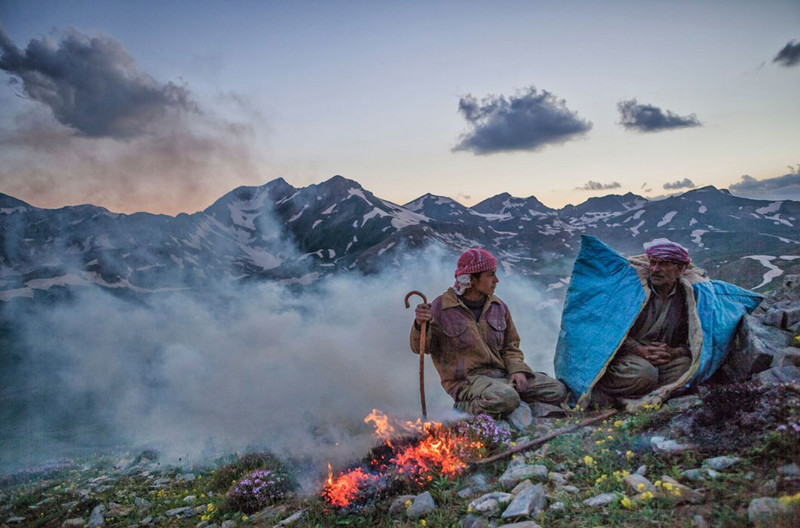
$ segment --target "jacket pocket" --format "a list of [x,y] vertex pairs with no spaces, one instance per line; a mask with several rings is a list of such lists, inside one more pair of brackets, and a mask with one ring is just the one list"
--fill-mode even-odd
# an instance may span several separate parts
[[443,312],[439,325],[442,331],[448,339],[456,348],[460,349],[468,347],[470,343],[469,330],[470,321],[462,314],[457,311],[451,309]]
[[491,309],[487,314],[486,319],[488,323],[488,343],[493,349],[497,350],[502,349],[504,342],[504,337],[507,324],[502,310],[496,309]]

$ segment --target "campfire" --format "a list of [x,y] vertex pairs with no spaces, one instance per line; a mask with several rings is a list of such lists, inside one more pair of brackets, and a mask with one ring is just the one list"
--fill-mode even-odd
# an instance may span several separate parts
[[427,483],[437,478],[457,476],[473,462],[508,447],[511,434],[499,428],[491,418],[485,415],[474,416],[446,425],[436,422],[418,420],[413,422],[391,418],[376,408],[363,421],[374,424],[376,435],[382,440],[361,463],[342,472],[334,477],[330,467],[328,477],[321,493],[323,499],[331,505],[341,508],[359,505],[389,493],[422,488]]

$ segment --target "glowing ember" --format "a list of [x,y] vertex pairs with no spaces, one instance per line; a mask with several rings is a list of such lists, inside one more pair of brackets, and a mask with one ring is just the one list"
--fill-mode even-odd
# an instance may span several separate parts
[[[421,486],[439,476],[454,476],[464,470],[469,462],[485,457],[489,451],[508,447],[509,433],[498,428],[494,420],[485,415],[475,416],[446,426],[435,422],[412,422],[393,419],[374,408],[364,421],[374,423],[377,435],[383,438],[384,442],[373,450],[371,459],[364,466],[344,472],[334,479],[329,467],[329,475],[321,495],[327,502],[338,507],[346,507],[367,497],[376,495],[395,483],[404,481],[415,486]],[[392,444],[390,437],[399,433],[408,436],[414,432],[414,437],[397,440]]]
[[360,468],[343,473],[334,479],[329,465],[329,472],[326,484],[323,490],[323,497],[326,501],[335,506],[342,507],[349,505],[361,489],[374,483],[378,480],[377,476],[371,475],[366,473]]

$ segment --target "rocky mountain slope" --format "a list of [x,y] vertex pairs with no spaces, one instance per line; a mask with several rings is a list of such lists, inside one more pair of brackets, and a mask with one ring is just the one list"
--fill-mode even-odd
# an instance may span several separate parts
[[558,210],[550,209],[533,197],[519,198],[503,193],[468,208],[451,199],[427,194],[403,206],[381,199],[351,180],[336,176],[320,184],[296,188],[279,178],[259,187],[240,187],[222,197],[204,211],[173,217],[146,213],[118,214],[96,206],[84,205],[51,210],[36,208],[10,196],[0,194],[0,300],[33,297],[49,290],[93,284],[116,291],[141,292],[202,287],[212,281],[277,280],[284,284],[309,284],[328,274],[358,270],[369,273],[390,266],[398,266],[415,252],[434,245],[456,255],[467,246],[483,246],[497,254],[506,270],[528,275],[545,285],[558,284],[568,277],[582,234],[592,234],[627,255],[641,252],[642,242],[664,236],[688,246],[697,264],[707,269],[712,276],[751,288],[767,288],[780,274],[800,272],[800,202],[788,201],[767,202],[740,198],[708,186],[655,202],[630,193],[596,198]]

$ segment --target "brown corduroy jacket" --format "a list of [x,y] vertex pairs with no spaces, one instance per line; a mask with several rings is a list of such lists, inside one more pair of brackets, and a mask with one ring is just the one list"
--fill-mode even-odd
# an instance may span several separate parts
[[[516,372],[533,373],[524,360],[524,356],[519,347],[520,339],[507,306],[496,296],[488,296],[477,323],[472,313],[450,287],[444,294],[436,298],[431,304],[433,318],[427,326],[426,343],[426,353],[430,354],[445,391],[455,399],[459,386],[469,376],[483,374],[508,376]],[[412,351],[418,354],[419,350],[421,330],[412,324],[410,343]]]

